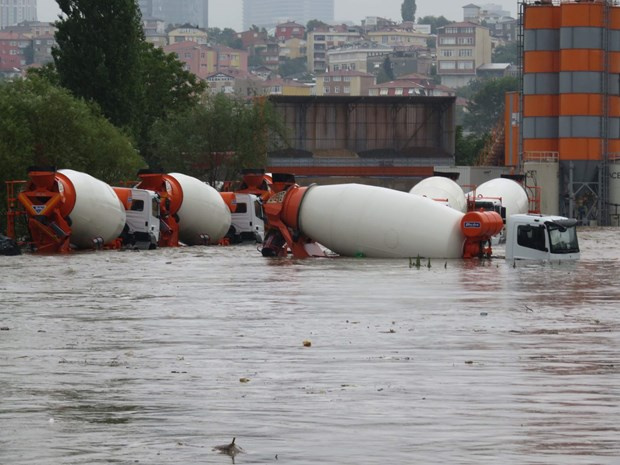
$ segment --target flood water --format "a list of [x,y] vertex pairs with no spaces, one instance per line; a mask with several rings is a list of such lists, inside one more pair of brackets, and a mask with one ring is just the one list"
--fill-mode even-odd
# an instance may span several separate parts
[[113,251],[57,256],[0,257],[0,434],[0,464],[231,464],[234,460],[212,449],[235,439],[245,452],[236,456],[235,463],[330,464],[619,464],[620,458],[620,242],[618,229],[580,229],[582,259],[575,263],[509,263],[500,258],[489,261],[435,261],[411,268],[408,260],[334,259],[285,260],[263,258],[253,245],[164,249],[147,252]]

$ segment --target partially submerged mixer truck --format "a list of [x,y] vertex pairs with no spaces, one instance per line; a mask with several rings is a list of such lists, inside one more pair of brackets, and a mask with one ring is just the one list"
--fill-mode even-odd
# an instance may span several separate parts
[[[446,187],[441,180],[442,188],[430,196],[402,192],[368,185],[350,184],[300,187],[290,175],[273,174],[274,186],[281,185],[264,206],[268,224],[262,250],[263,256],[285,256],[290,252],[296,257],[325,256],[324,247],[339,255],[384,258],[470,258],[492,255],[491,239],[505,228],[504,221],[500,214],[494,211],[472,210],[464,213],[461,198],[464,194],[461,188]],[[506,220],[506,259],[566,260],[579,258],[579,251],[575,222],[566,218],[538,215],[521,214],[517,211]],[[505,205],[511,205],[513,201],[509,194],[504,194]]]
[[[225,235],[231,224],[230,211],[216,190],[195,178],[178,173],[167,174],[143,169],[139,174],[140,182],[132,188],[115,188],[85,173],[72,170],[57,170],[51,167],[29,169],[29,179],[17,197],[26,218],[32,246],[35,251],[42,253],[66,253],[76,249],[117,248],[128,246],[134,248],[174,247],[182,244],[193,245],[215,243]],[[10,220],[14,220],[15,211],[10,211]]]

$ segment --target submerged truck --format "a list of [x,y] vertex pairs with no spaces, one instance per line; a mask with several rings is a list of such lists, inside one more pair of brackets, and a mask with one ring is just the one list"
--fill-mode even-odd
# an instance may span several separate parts
[[160,233],[160,205],[161,203],[159,194],[151,190],[132,188],[125,188],[113,187],[114,191],[125,208],[126,212],[126,224],[120,236],[124,246],[136,249],[152,250],[156,248],[159,241]]
[[239,243],[245,241],[254,241],[262,244],[264,237],[264,224],[263,207],[260,197],[254,194],[249,194],[235,193],[235,208],[231,215],[231,230],[228,232],[232,243]]
[[552,261],[575,260],[580,257],[580,252],[576,230],[577,220],[556,216],[547,216],[535,214],[517,214],[509,217],[506,224],[506,260],[525,260],[523,259]]

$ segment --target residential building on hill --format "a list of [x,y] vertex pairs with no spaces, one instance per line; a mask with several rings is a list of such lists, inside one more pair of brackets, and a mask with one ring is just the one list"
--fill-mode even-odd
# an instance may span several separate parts
[[411,74],[392,81],[374,85],[369,88],[369,96],[435,96],[440,97],[455,96],[456,92],[452,89],[445,86],[435,84],[432,79],[427,76],[416,74]]
[[317,75],[316,82],[316,95],[321,96],[367,96],[369,88],[375,84],[375,77],[371,74],[363,72],[348,70],[344,71],[340,70]]
[[138,0],[138,4],[142,13],[143,18],[148,19],[153,18],[162,19],[168,24],[177,25],[190,24],[195,25],[201,28],[208,28],[208,0]]
[[32,39],[22,34],[13,32],[0,32],[0,71],[10,71],[15,69],[19,69],[30,63],[27,56],[27,51],[30,47],[32,43]]
[[315,19],[328,23],[334,21],[334,0],[243,0],[243,26],[246,31],[254,25],[261,27],[270,28],[275,26],[279,23],[287,21],[295,21],[306,25],[310,20]]
[[188,41],[194,42],[198,44],[207,44],[208,40],[208,35],[203,29],[183,27],[174,29],[168,33],[168,43],[171,44]]
[[25,21],[37,21],[37,0],[0,0],[0,30],[8,26],[12,26]]
[[460,23],[452,23],[438,29],[437,42],[437,73],[443,85],[454,88],[465,86],[472,80],[476,78],[476,72],[478,67],[491,62],[492,48],[489,29],[478,24],[470,22],[462,22]]
[[277,41],[283,42],[293,38],[304,39],[306,27],[295,22],[289,22],[278,24],[276,27],[275,37]]
[[396,28],[386,29],[387,30],[372,31],[367,34],[369,40],[385,45],[396,46],[410,46],[427,47],[427,41],[430,37],[430,35]]
[[307,63],[309,72],[324,72],[328,69],[327,56],[327,51],[333,48],[341,47],[348,42],[360,41],[361,37],[360,33],[357,31],[342,30],[342,28],[330,27],[328,31],[315,31],[308,33],[307,40]]
[[371,67],[368,66],[369,60],[373,58],[378,58],[382,59],[393,51],[393,47],[370,41],[359,41],[346,43],[340,47],[327,50],[326,54],[328,67],[329,71],[354,70],[365,72],[371,72]]

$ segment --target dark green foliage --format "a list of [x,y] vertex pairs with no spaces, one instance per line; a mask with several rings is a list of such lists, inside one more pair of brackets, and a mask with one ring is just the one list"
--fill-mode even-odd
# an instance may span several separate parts
[[417,8],[415,0],[404,0],[401,6],[401,16],[404,21],[414,21],[415,17],[416,10]]
[[103,113],[116,126],[136,130],[139,108],[136,96],[140,95],[141,79],[139,66],[143,36],[140,11],[135,0],[109,0],[103,1],[81,0],[56,0],[64,16],[56,24],[57,28],[56,39],[58,46],[53,48],[52,53],[62,86],[70,90],[75,96],[99,103]]
[[464,117],[464,127],[469,131],[478,134],[483,134],[489,132],[497,123],[499,118],[503,116],[505,104],[505,93],[511,91],[516,91],[519,87],[519,80],[515,77],[504,77],[499,79],[477,80],[473,81],[468,87],[472,94],[467,108],[467,112]]
[[518,60],[518,45],[516,42],[512,42],[505,45],[500,45],[496,47],[493,51],[492,58],[492,63],[506,63],[517,64]]
[[225,28],[222,30],[218,28],[208,28],[207,32],[210,43],[216,45],[222,45],[230,47],[236,49],[243,49],[242,40],[237,37],[237,32],[230,28]]
[[134,0],[107,0],[103,2],[95,2],[88,0],[59,0],[59,5],[66,16],[57,23],[58,31],[56,36],[58,47],[52,50],[57,72],[50,68],[44,68],[38,74],[69,89],[75,96],[97,103],[106,117],[116,126],[122,128],[132,135],[141,153],[148,158],[149,152],[148,133],[154,121],[197,104],[207,86],[194,75],[184,70],[183,65],[173,54],[166,54],[160,49],[145,42],[142,30],[140,13]]
[[431,34],[437,34],[437,29],[453,22],[442,16],[437,17],[433,16],[426,16],[418,19],[418,24],[426,24],[431,25]]
[[151,157],[149,138],[150,129],[156,120],[164,120],[171,114],[184,111],[197,105],[206,88],[206,84],[191,73],[185,70],[182,63],[172,54],[167,54],[161,49],[146,43],[142,43],[141,48],[142,52],[140,66],[142,83],[141,92],[137,97],[137,107],[139,111],[136,139],[141,152],[148,161]]
[[392,62],[388,54],[384,60],[381,68],[377,76],[377,83],[380,84],[391,81],[395,80],[395,76],[394,74]]
[[28,79],[0,84],[0,211],[5,211],[5,180],[26,179],[26,169],[32,165],[54,165],[59,168],[69,168],[85,172],[109,183],[115,183],[123,179],[132,179],[138,169],[144,166],[144,162],[131,144],[131,140],[102,116],[97,106],[74,98],[67,90],[56,87],[40,77],[32,76]]
[[279,70],[279,74],[284,78],[291,76],[300,75],[307,72],[307,61],[305,57],[301,57],[293,59],[286,58],[280,62]]
[[155,162],[168,171],[178,171],[195,176],[213,184],[220,180],[233,179],[241,168],[265,167],[267,152],[283,142],[284,130],[270,103],[261,98],[252,103],[245,100],[227,96],[223,94],[217,94],[207,100],[206,104],[174,116],[166,122],[159,122],[154,125],[152,135],[154,146]]
[[312,32],[317,29],[324,28],[328,28],[329,26],[325,22],[315,19],[309,20],[306,26],[306,33]]
[[464,135],[463,127],[458,125],[456,129],[455,152],[455,164],[458,166],[470,166],[476,163],[482,151],[489,136],[489,134],[484,134],[480,135],[474,134],[470,134]]

